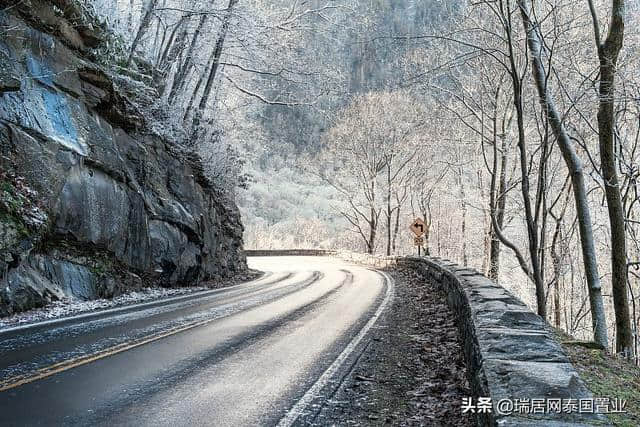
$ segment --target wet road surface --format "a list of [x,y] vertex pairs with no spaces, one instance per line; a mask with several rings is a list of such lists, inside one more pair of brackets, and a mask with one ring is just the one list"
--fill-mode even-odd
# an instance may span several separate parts
[[384,274],[331,258],[330,257],[249,257],[249,267],[267,272],[265,276],[255,281],[228,288],[86,315],[42,324],[0,331],[0,425],[140,425],[183,426],[291,425],[302,420],[297,416],[314,409],[306,405],[340,380],[351,359],[357,356],[363,338],[392,298],[393,284]]

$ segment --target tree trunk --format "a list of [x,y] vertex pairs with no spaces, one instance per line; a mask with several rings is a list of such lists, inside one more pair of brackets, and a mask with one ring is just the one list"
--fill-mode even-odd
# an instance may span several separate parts
[[554,324],[556,328],[560,328],[561,324],[560,291],[560,283],[562,275],[562,258],[561,251],[558,250],[558,242],[562,237],[561,233],[562,227],[562,218],[558,218],[556,221],[556,225],[550,249],[551,253],[552,263],[554,275],[553,287],[554,297]]
[[[196,85],[193,90],[189,101],[186,107],[185,112],[183,118],[183,122],[187,122],[192,112],[194,107],[195,101],[200,90],[200,89],[204,83],[206,72],[204,72],[199,75]],[[210,66],[213,62],[213,53],[208,61],[205,70],[208,70]]]
[[134,7],[134,0],[129,0],[129,12],[127,16],[127,26],[129,31],[133,32],[133,12],[135,8]]
[[209,15],[202,15],[193,36],[187,52],[185,60],[176,73],[169,95],[169,101],[176,99],[177,93],[182,90],[186,82],[186,78],[190,71],[193,65],[193,56],[196,45],[203,28]]
[[394,228],[393,237],[392,250],[394,254],[397,252],[397,238],[399,233],[400,215],[401,213],[400,202],[398,202],[398,208],[396,212],[395,224]]
[[[537,313],[546,320],[546,292],[542,278],[538,256],[538,246],[537,223],[533,215],[530,196],[530,187],[527,145],[524,118],[524,109],[522,95],[523,92],[522,85],[515,56],[512,35],[512,29],[509,25],[507,33],[507,39],[509,51],[510,66],[511,68],[510,72],[513,88],[513,100],[517,118],[519,159],[520,161],[521,183],[521,191],[527,228],[529,254],[531,261],[531,271],[528,271],[528,275],[535,285],[536,291]],[[523,257],[519,257],[519,262],[523,270],[527,270],[525,261]],[[511,17],[511,11],[509,10],[507,15]]]
[[[153,48],[152,50],[154,58],[157,56],[159,50],[161,50],[161,43],[160,45],[158,44],[160,39],[160,29],[161,27],[160,22],[156,25],[156,27],[154,39]],[[161,7],[165,7],[166,5],[166,0],[163,0]]]
[[213,53],[213,62],[205,86],[202,96],[199,103],[197,112],[195,113],[193,127],[197,127],[209,100],[210,95],[219,65],[220,59],[227,34],[232,14],[235,7],[239,0],[230,0],[227,9]]
[[461,165],[458,169],[459,179],[459,190],[462,215],[461,231],[462,235],[462,263],[464,267],[468,266],[467,241],[466,233],[467,207],[466,197],[464,185],[463,170]]
[[148,29],[150,25],[152,18],[153,12],[155,9],[158,0],[150,0],[148,5],[143,15],[142,19],[135,36],[131,46],[128,58],[126,63],[127,67],[130,65],[136,49],[140,41]]
[[592,225],[582,163],[564,127],[562,120],[547,86],[547,76],[542,57],[542,43],[541,36],[538,31],[538,25],[532,21],[526,0],[518,0],[519,6],[532,60],[532,72],[542,108],[550,124],[566,164],[571,176],[578,220],[584,266],[588,285],[594,340],[604,348],[608,348],[606,320],[596,256]]
[[391,255],[391,228],[392,218],[391,195],[391,180],[392,182],[391,173],[391,162],[387,160],[387,184],[386,205],[387,213],[386,211],[387,227],[387,236],[386,255],[389,256]]
[[[506,202],[506,184],[507,154],[507,146],[505,138],[501,138],[500,168],[497,193],[495,196],[495,202],[491,209],[495,218],[496,223],[501,231],[504,225],[504,221]],[[492,225],[490,248],[489,277],[493,280],[498,281],[500,268],[500,241]],[[497,165],[498,151],[496,147],[498,141],[494,141],[494,169],[493,173],[496,174]],[[495,191],[495,182],[492,186],[491,191]]]
[[608,37],[602,45],[600,41],[599,28],[592,1],[590,5],[594,19],[594,29],[599,59],[600,72],[599,93],[599,106],[597,115],[602,176],[603,178],[611,231],[611,255],[612,289],[616,326],[616,353],[622,353],[626,356],[632,357],[634,351],[627,286],[628,275],[625,218],[616,166],[617,161],[614,146],[614,130],[615,78],[618,56],[623,44],[624,36],[624,17],[625,9],[624,0],[612,0],[612,14]]
[[177,23],[171,32],[169,38],[164,46],[160,46],[162,52],[159,57],[156,64],[156,71],[160,73],[163,77],[167,77],[164,74],[166,70],[165,68],[170,56],[170,52],[172,51],[174,44],[175,39],[179,29],[181,26],[182,18],[178,25]]
[[377,216],[374,207],[371,207],[370,210],[371,219],[369,223],[370,228],[369,233],[369,239],[367,243],[367,251],[369,254],[373,254],[375,249],[375,242],[377,231]]
[[560,280],[555,282],[554,291],[554,323],[556,328],[560,329],[561,325],[561,315],[560,284]]
[[[422,218],[425,224],[424,245],[424,252],[425,256],[430,256],[431,252],[430,247],[430,243],[432,219],[429,215],[429,212],[425,209],[422,213]],[[438,255],[440,252],[440,248],[438,243]]]

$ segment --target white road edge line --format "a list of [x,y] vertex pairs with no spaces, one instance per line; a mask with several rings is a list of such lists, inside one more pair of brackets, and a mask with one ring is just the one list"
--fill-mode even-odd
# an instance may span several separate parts
[[376,270],[377,273],[383,276],[387,285],[386,296],[372,317],[351,341],[337,358],[319,378],[315,383],[298,401],[278,423],[277,427],[289,427],[293,425],[299,416],[303,414],[306,408],[335,375],[346,360],[356,348],[394,298],[395,289],[393,280],[388,274]]
[[7,333],[29,329],[37,327],[54,325],[59,323],[91,317],[96,317],[107,314],[112,314],[128,310],[142,308],[156,304],[160,305],[172,303],[197,297],[203,297],[217,294],[244,285],[257,283],[273,276],[273,273],[268,273],[255,280],[217,289],[200,291],[168,298],[164,299],[160,298],[145,302],[100,310],[92,310],[75,315],[36,322],[0,329],[0,336]]

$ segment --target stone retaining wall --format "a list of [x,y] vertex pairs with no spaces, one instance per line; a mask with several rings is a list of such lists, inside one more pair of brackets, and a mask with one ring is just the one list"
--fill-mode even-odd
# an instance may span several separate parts
[[496,403],[503,399],[579,399],[591,399],[592,395],[577,373],[546,323],[522,302],[508,291],[474,270],[463,268],[451,262],[435,258],[422,258],[410,257],[397,259],[398,264],[416,268],[432,283],[439,285],[446,291],[449,305],[457,315],[460,334],[463,342],[468,375],[475,403],[478,397],[491,397],[494,407],[492,414],[478,414],[478,424],[484,426],[558,426],[607,425],[606,418],[586,413],[551,413],[519,415],[500,415],[495,413]]
[[335,255],[336,251],[329,250],[311,249],[287,249],[285,250],[245,250],[244,252],[245,256],[249,257],[264,256],[328,256]]
[[394,256],[390,257],[380,256],[349,251],[326,250],[322,249],[278,249],[276,250],[245,250],[244,253],[246,257],[267,256],[327,256],[336,257],[348,262],[359,264],[375,268],[384,268],[395,264],[398,257]]

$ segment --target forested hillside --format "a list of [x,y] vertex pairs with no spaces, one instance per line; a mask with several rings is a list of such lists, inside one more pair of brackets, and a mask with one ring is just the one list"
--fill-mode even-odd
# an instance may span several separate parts
[[[266,103],[259,107],[255,117],[258,127],[252,135],[264,138],[264,142],[255,148],[258,154],[248,168],[254,179],[253,185],[238,195],[247,227],[246,238],[248,247],[310,247],[363,249],[362,241],[341,213],[344,202],[337,190],[317,176],[318,170],[311,166],[327,145],[327,133],[348,105],[367,93],[399,89],[407,85],[412,74],[411,56],[420,54],[415,45],[403,37],[432,32],[449,20],[456,6],[435,0],[419,0],[402,2],[373,1],[345,2],[334,13],[330,21],[319,15],[311,21],[294,45],[295,54],[290,53],[285,56],[294,66],[310,56],[316,61],[310,68],[319,81],[304,91],[294,91],[296,98],[292,105],[277,105]],[[289,82],[278,81],[274,93],[293,90]],[[404,244],[404,250],[410,249]]]

